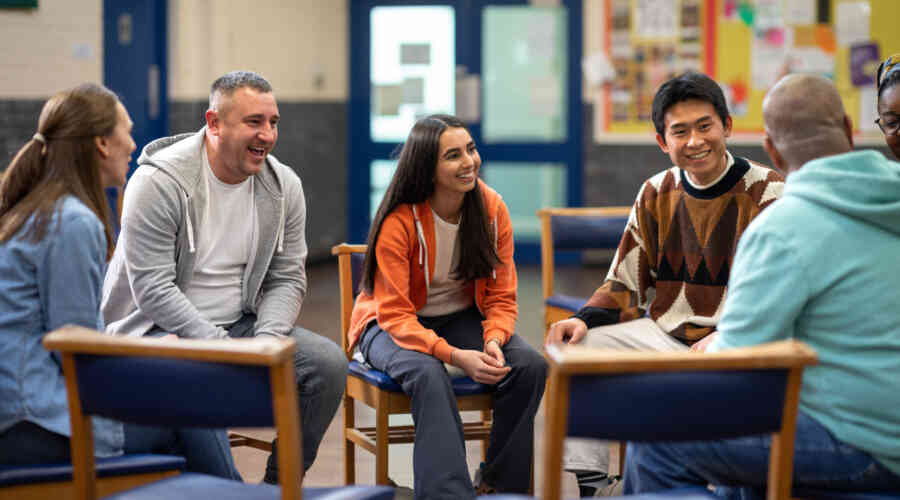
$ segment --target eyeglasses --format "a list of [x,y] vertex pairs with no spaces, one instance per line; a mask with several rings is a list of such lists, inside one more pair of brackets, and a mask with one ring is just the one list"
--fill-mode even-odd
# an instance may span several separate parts
[[896,135],[900,129],[900,121],[897,117],[893,117],[887,120],[880,117],[875,120],[875,122],[879,127],[885,135]]

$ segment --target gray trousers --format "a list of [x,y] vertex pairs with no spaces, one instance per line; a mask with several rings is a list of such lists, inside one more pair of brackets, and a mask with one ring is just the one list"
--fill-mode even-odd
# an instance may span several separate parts
[[[342,400],[348,369],[347,358],[339,346],[323,336],[299,327],[294,327],[290,334],[297,344],[294,360],[301,422],[304,470],[308,470],[314,461],[321,441]],[[230,336],[236,338],[255,336],[256,315],[247,313],[239,320],[226,328]],[[273,452],[268,459],[265,479],[268,483],[277,481],[277,462],[275,450],[277,443],[273,442]]]
[[[633,321],[590,329],[581,344],[593,347],[610,349],[656,351],[683,351],[689,348],[660,329],[652,319],[642,318]],[[607,473],[609,469],[609,447],[606,441],[584,438],[567,438],[565,442],[563,464],[567,471],[586,471]]]
[[[413,455],[415,500],[434,499],[460,500],[476,498],[467,466],[462,424],[449,376],[442,362],[433,356],[399,347],[390,335],[373,322],[363,335],[359,346],[368,363],[392,377],[412,399],[412,414],[416,431]],[[502,492],[527,493],[529,487],[534,435],[534,418],[543,394],[548,366],[541,355],[516,334],[501,348],[510,371],[493,389],[493,424],[483,477],[485,482]],[[424,327],[433,329],[451,345],[459,348],[483,350],[482,318],[476,307],[439,317],[419,318]]]

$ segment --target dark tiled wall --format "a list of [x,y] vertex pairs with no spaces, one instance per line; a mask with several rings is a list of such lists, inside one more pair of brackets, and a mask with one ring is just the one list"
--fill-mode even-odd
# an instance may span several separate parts
[[[342,242],[346,237],[347,177],[346,146],[346,104],[342,102],[292,102],[278,101],[280,115],[279,136],[273,155],[296,171],[302,180],[307,203],[307,237],[310,261],[330,259],[330,249],[332,245]],[[204,125],[204,114],[208,105],[206,100],[192,101],[175,101],[169,104],[169,127],[172,134],[197,130]]]
[[17,152],[33,135],[37,130],[38,117],[45,100],[0,100],[0,170],[5,170]]
[[[347,176],[346,141],[347,104],[343,102],[282,102],[278,105],[282,117],[279,138],[274,154],[298,173],[303,181],[308,207],[307,239],[309,244],[311,262],[330,258],[330,247],[346,239]],[[591,104],[584,104],[584,205],[631,205],[643,180],[671,165],[669,159],[655,144],[629,145],[594,144],[593,137]],[[34,132],[43,100],[0,100],[0,169],[5,169],[15,153]],[[204,123],[204,114],[208,104],[205,100],[171,102],[169,110],[170,132],[177,133],[198,130]],[[770,161],[760,146],[732,146],[732,153],[766,164]],[[874,148],[891,157],[887,147]]]

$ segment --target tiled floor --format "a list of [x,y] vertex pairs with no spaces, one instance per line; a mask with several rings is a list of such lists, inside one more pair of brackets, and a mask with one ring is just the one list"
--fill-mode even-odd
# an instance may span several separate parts
[[[337,264],[328,262],[310,266],[308,270],[310,290],[298,323],[339,343],[339,315],[337,273]],[[540,269],[534,266],[521,266],[519,270],[519,315],[517,332],[534,347],[540,349],[543,336],[542,324],[543,320]],[[317,459],[307,474],[303,484],[313,486],[342,485],[344,472],[341,427],[343,408],[332,422],[320,447]],[[560,269],[556,276],[556,292],[587,296],[601,283],[607,271],[604,266],[592,266],[585,268],[569,267]],[[399,485],[412,486],[412,445],[394,445],[389,448],[389,475]],[[234,453],[237,465],[246,482],[261,481],[266,458],[266,453],[246,448],[234,448]],[[543,405],[537,416],[535,432],[536,446],[535,485],[538,492],[542,486],[543,435],[544,415]],[[357,483],[374,484],[374,457],[365,451],[357,451]],[[470,471],[474,471],[480,460],[480,444],[470,442],[467,446]],[[578,496],[573,475],[564,474],[564,496],[569,497]],[[374,413],[366,408],[357,408],[357,418],[362,421],[374,421]],[[246,431],[252,434],[268,438],[274,434],[270,429]],[[405,415],[393,418],[408,419]]]

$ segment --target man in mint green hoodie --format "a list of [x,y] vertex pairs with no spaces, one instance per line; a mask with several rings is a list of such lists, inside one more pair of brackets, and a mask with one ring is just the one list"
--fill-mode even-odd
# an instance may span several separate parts
[[[853,151],[852,122],[844,111],[839,94],[830,80],[810,75],[788,75],[771,89],[764,102],[765,148],[775,165],[788,173],[783,197],[754,220],[741,238],[736,253],[719,332],[707,349],[714,351],[785,339],[802,340],[819,352],[819,364],[805,370],[800,397],[793,475],[795,488],[900,491],[900,296],[894,276],[900,267],[900,163],[891,162],[875,151]],[[625,493],[648,492],[695,484],[739,484],[747,487],[721,487],[717,493],[727,498],[757,498],[764,492],[771,438],[764,436],[711,442],[629,445],[625,476]]]

